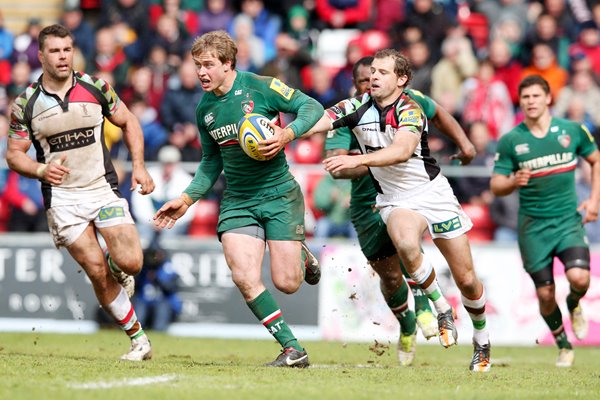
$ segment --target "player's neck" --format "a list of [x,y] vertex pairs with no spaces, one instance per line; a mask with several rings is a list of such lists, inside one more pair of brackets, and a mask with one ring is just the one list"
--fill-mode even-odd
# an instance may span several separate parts
[[403,89],[398,89],[400,90],[396,90],[391,94],[390,95],[380,99],[374,98],[375,101],[378,107],[383,110],[387,107],[392,104],[399,98],[403,91]]
[[540,117],[536,118],[525,118],[524,122],[532,134],[536,137],[540,138],[545,137],[547,133],[550,126],[552,117],[549,112],[544,112]]
[[237,72],[236,70],[232,70],[226,77],[222,84],[217,88],[215,88],[214,93],[217,96],[223,96],[227,94],[232,88],[235,81],[236,75],[237,77]]
[[71,74],[67,79],[63,80],[57,80],[52,78],[48,74],[44,73],[42,76],[42,82],[43,88],[46,92],[58,95],[62,100],[73,84],[73,75]]

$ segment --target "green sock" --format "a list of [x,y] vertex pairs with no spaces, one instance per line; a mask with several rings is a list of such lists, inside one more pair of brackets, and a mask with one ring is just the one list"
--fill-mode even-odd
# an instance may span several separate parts
[[405,281],[403,280],[402,286],[393,293],[387,301],[388,305],[400,323],[401,332],[404,334],[412,334],[416,332],[416,318],[415,314],[408,306],[408,287]]
[[568,349],[572,349],[571,343],[569,342],[565,331],[563,326],[562,319],[562,314],[558,306],[557,306],[551,314],[547,316],[541,315],[550,329],[555,339],[557,346],[561,349],[565,348]]
[[570,292],[567,296],[566,301],[569,312],[572,312],[579,304],[580,299],[586,294],[587,290],[579,291],[570,286]]
[[300,351],[304,350],[299,344],[297,340],[284,320],[280,309],[275,300],[267,289],[258,296],[246,304],[254,314],[281,345],[283,348],[292,347]]

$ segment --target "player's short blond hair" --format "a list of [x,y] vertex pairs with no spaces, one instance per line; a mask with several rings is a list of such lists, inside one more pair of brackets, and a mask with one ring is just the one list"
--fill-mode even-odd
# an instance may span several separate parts
[[236,65],[237,45],[228,33],[222,30],[207,32],[194,40],[191,49],[191,53],[193,57],[196,57],[203,53],[210,53],[219,59],[223,64],[230,60],[232,69],[234,69]]

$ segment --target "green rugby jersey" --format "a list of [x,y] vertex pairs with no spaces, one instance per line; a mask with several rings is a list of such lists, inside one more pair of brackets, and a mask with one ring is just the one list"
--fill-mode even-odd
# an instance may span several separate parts
[[531,177],[528,184],[519,190],[520,204],[520,213],[535,217],[553,217],[573,212],[577,207],[577,198],[575,188],[575,171],[577,163],[577,156],[586,157],[597,149],[594,139],[587,129],[583,125],[564,119],[552,118],[549,130],[544,138],[538,138],[533,135],[525,124],[521,123],[499,139],[493,173],[507,176],[521,169],[531,169]]
[[293,179],[283,151],[279,152],[273,159],[266,161],[257,161],[246,155],[239,144],[237,134],[237,124],[246,113],[258,113],[272,120],[277,119],[280,112],[297,114],[297,118],[289,126],[297,137],[309,130],[323,115],[324,109],[317,101],[299,91],[289,87],[276,78],[261,76],[246,72],[238,71],[230,92],[220,97],[211,92],[205,93],[196,110],[196,115],[202,147],[202,159],[192,182],[184,192],[188,194],[195,201],[202,197],[212,186],[222,170],[226,178],[228,191],[248,195],[280,184]]
[[[370,176],[368,175],[356,179],[352,179],[350,207],[351,211],[360,210],[366,207],[371,207],[375,202],[377,192]],[[357,140],[350,128],[344,127],[328,132],[325,144],[325,150],[329,150],[342,149],[347,150],[352,154],[356,154],[360,153],[360,148]],[[435,103],[427,96],[417,90],[411,89],[406,89],[405,92],[420,105],[428,119],[434,118],[436,112]]]

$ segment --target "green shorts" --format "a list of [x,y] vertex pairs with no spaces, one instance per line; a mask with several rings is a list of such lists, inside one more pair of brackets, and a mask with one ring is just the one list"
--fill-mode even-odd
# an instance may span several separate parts
[[372,261],[388,257],[396,253],[395,247],[391,239],[388,234],[386,226],[376,208],[369,208],[363,207],[359,209],[353,208],[351,211],[351,219],[357,232],[360,246],[363,253],[368,260]]
[[567,249],[577,247],[582,247],[589,248],[588,243],[580,213],[576,212],[567,216],[544,218],[536,218],[524,215],[519,215],[519,237],[518,241],[522,259],[525,270],[529,273],[535,273],[552,264],[554,257],[558,254]]
[[226,191],[222,200],[217,230],[219,237],[225,232],[232,229],[255,225],[262,227],[265,232],[266,240],[305,240],[304,213],[305,209],[303,196],[298,183],[293,179],[278,186],[269,188],[250,196]]

